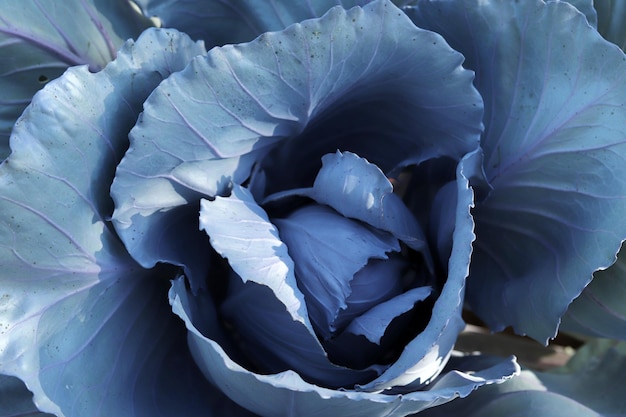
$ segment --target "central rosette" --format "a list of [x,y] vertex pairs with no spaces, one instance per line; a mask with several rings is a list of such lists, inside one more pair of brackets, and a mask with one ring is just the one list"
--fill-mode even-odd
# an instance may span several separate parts
[[[298,302],[306,306],[306,313],[296,317],[278,303],[277,297],[266,294],[268,288],[250,283],[242,285],[247,271],[240,266],[241,259],[231,264],[236,275],[230,281],[229,290],[220,310],[241,339],[241,347],[263,373],[295,369],[306,379],[327,386],[353,385],[370,379],[397,358],[406,342],[421,332],[428,323],[433,302],[432,260],[419,224],[398,195],[393,193],[393,186],[377,167],[354,154],[337,152],[322,157],[323,164],[312,187],[290,190],[270,195],[255,207],[256,215],[243,215],[240,208],[255,204],[252,195],[244,188],[236,187],[231,195],[202,203],[201,225],[212,238],[213,247],[225,258],[233,257],[228,248],[219,243],[225,223],[213,221],[228,209],[239,227],[264,224],[268,232],[283,242],[275,247],[264,236],[249,244],[250,255],[266,242],[264,252],[274,251],[279,260],[293,260],[293,278],[288,279],[283,288],[275,288],[274,292],[284,293],[289,282],[295,282],[296,287],[290,289],[302,294]],[[270,277],[276,272],[277,262],[255,272]],[[301,305],[291,304],[295,310],[301,310]],[[339,370],[344,376],[338,380]]]

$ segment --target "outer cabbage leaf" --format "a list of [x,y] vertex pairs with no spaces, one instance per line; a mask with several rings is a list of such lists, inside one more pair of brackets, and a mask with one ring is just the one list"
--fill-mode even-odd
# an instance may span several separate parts
[[100,70],[110,61],[115,58],[117,49],[129,38],[135,38],[151,24],[125,0],[67,0],[60,2],[33,0],[2,0],[0,12],[0,100],[0,160],[9,154],[8,140],[13,124],[28,104],[35,93],[47,82],[59,76],[70,66],[87,64],[92,71]]
[[548,372],[537,372],[529,370],[523,370],[520,375],[502,384],[481,388],[469,397],[427,411],[420,415],[424,417],[446,417],[452,415],[460,415],[474,417],[511,415],[513,409],[518,416],[542,416],[546,415],[560,417],[580,416],[585,417],[608,417],[626,415],[626,401],[623,394],[623,375],[626,370],[626,348],[608,340],[582,347],[567,365]]
[[[267,165],[280,171],[275,178],[269,174],[269,184],[281,186],[282,179],[293,178],[312,172],[311,179],[315,177],[321,156],[340,147],[368,151],[391,169],[410,154],[425,159],[443,154],[459,158],[476,147],[481,129],[481,99],[471,85],[472,74],[460,67],[462,57],[448,47],[439,35],[416,28],[400,10],[388,2],[377,1],[363,8],[347,10],[337,7],[323,17],[294,25],[282,32],[265,34],[251,43],[214,48],[206,56],[194,59],[184,71],[174,74],[162,83],[145,103],[143,115],[130,134],[131,147],[119,166],[111,191],[117,205],[113,217],[117,231],[133,256],[145,266],[164,260],[149,234],[165,230],[172,212],[183,206],[198,207],[201,198],[227,194],[229,182],[242,183],[249,177],[252,165],[271,149],[293,143],[293,148],[285,149],[290,155],[282,165],[269,158]],[[165,241],[180,242],[180,232],[161,235]],[[335,129],[334,133],[318,131],[325,126]],[[202,286],[192,280],[192,288]]]
[[189,330],[189,343],[191,351],[204,374],[224,391],[229,396],[247,408],[262,416],[291,415],[302,417],[327,416],[329,410],[338,415],[350,417],[371,416],[403,416],[445,403],[457,397],[465,397],[481,385],[501,382],[518,373],[519,369],[514,360],[506,360],[485,369],[470,373],[454,371],[440,377],[425,390],[402,395],[393,395],[345,390],[331,390],[307,383],[293,371],[286,371],[275,374],[264,375],[252,373],[231,359],[224,349],[225,343],[219,343],[203,334],[194,324],[204,321],[207,316],[197,317],[194,313],[193,295],[186,289],[183,280],[176,280],[170,292],[170,299],[174,312],[184,320]]
[[594,0],[594,5],[597,10],[598,16],[598,31],[608,40],[618,45],[624,51],[626,47],[626,3],[619,0]]
[[[426,328],[413,340],[407,344],[398,360],[393,363],[381,376],[361,388],[370,391],[384,390],[399,386],[408,391],[431,381],[428,376],[435,376],[443,369],[457,339],[465,324],[460,316],[464,302],[465,280],[468,275],[474,237],[474,224],[470,211],[474,204],[474,197],[468,178],[472,177],[476,168],[475,159],[481,150],[477,150],[465,156],[458,165],[456,178],[457,194],[453,223],[452,250],[447,265],[447,279],[432,310],[431,318]],[[432,373],[433,368],[438,371]]]
[[158,18],[164,27],[173,27],[188,33],[193,39],[203,39],[209,49],[214,46],[247,42],[266,32],[281,30],[294,23],[313,18],[320,17],[334,6],[340,5],[346,9],[356,6],[367,4],[370,0],[232,0],[228,1],[220,0],[135,0],[147,16]]
[[626,125],[622,122],[626,117],[626,57],[619,49],[602,38],[576,9],[564,2],[544,2],[537,0],[518,2],[465,0],[460,2],[442,1],[424,1],[408,11],[417,24],[438,31],[458,50],[466,56],[466,65],[477,72],[476,86],[485,98],[485,133],[481,141],[485,152],[485,172],[493,189],[487,198],[477,203],[474,213],[477,238],[466,297],[471,306],[494,331],[510,325],[517,331],[542,341],[554,336],[560,319],[571,302],[591,280],[592,273],[613,263],[621,241],[626,235],[626,224],[623,214],[626,209]]
[[121,50],[116,60],[100,72],[91,75],[86,66],[72,68],[37,94],[17,124],[11,138],[13,152],[0,167],[0,262],[2,269],[0,289],[0,373],[18,376],[34,394],[34,402],[41,410],[62,416],[113,415],[202,415],[224,399],[209,386],[193,364],[184,341],[184,328],[170,310],[165,297],[172,271],[142,270],[130,257],[106,220],[112,211],[112,202],[107,192],[117,164],[127,146],[127,133],[135,122],[143,101],[156,85],[172,71],[183,67],[200,47],[185,36],[173,31],[153,31],[145,32],[136,43],[130,41]]
[[569,307],[566,314],[563,318],[562,329],[568,331],[601,337],[626,340],[626,289],[626,255],[621,251],[615,264],[606,270],[595,272],[593,280],[582,293]]

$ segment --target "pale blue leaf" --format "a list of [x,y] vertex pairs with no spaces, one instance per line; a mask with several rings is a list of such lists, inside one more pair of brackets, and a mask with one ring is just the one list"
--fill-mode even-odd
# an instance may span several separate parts
[[349,332],[355,335],[363,335],[372,343],[380,344],[380,341],[389,325],[395,318],[412,309],[417,302],[425,300],[432,292],[432,287],[419,287],[407,291],[385,302],[378,304],[363,314],[351,321],[345,331]]
[[38,411],[32,401],[32,393],[27,389],[22,381],[15,377],[3,375],[0,375],[0,417],[55,417],[52,415]]
[[107,219],[113,208],[108,193],[115,167],[127,146],[127,135],[141,109],[141,103],[157,84],[197,46],[176,31],[148,30],[136,42],[130,41],[119,52],[117,59],[95,75],[84,66],[69,69],[62,77],[49,83],[35,98],[18,122],[11,138],[13,152],[0,166],[0,264],[2,268],[0,285],[0,373],[18,376],[34,394],[33,400],[41,410],[63,416],[156,416],[205,415],[215,397],[189,357],[184,340],[184,328],[171,312],[166,299],[168,279],[175,277],[172,270],[142,270],[128,254]]
[[149,25],[149,21],[131,7],[127,0],[67,0],[59,2],[32,0],[3,0],[0,9],[0,75],[0,160],[9,154],[8,142],[13,123],[29,103],[33,95],[49,81],[59,76],[70,66],[87,64],[92,72],[99,70],[115,57],[118,49],[128,38],[135,38]]
[[322,159],[322,166],[316,177],[312,188],[291,190],[269,196],[264,200],[268,202],[280,197],[291,195],[300,195],[309,197],[321,204],[325,204],[347,217],[360,220],[378,229],[389,232],[413,249],[424,253],[425,259],[432,265],[425,237],[420,225],[398,195],[393,193],[393,186],[385,174],[375,165],[353,153],[336,151],[336,153],[324,155]]
[[[317,332],[325,339],[330,338],[336,329],[335,321],[341,309],[347,309],[346,300],[352,292],[350,284],[357,272],[367,265],[370,259],[388,259],[388,252],[400,252],[399,241],[391,235],[342,216],[327,206],[309,205],[292,212],[287,218],[273,219],[279,230],[281,239],[287,246],[290,256],[294,259],[295,271],[299,286],[306,299],[310,317]],[[400,281],[402,277],[400,273],[397,277],[388,277],[388,282]]]
[[626,340],[626,291],[626,256],[621,250],[617,262],[606,270],[595,272],[593,281],[587,286],[579,297],[575,299],[568,309],[561,326],[563,330],[600,337]]
[[[567,417],[573,416],[590,417],[614,417],[626,415],[626,400],[624,396],[623,376],[626,371],[626,356],[623,349],[612,348],[605,350],[599,355],[589,356],[585,345],[570,361],[576,363],[576,367],[567,366],[547,372],[537,372],[523,369],[520,375],[502,384],[481,388],[469,397],[426,411],[422,417],[446,417],[452,415],[459,415],[474,417],[511,415],[532,417],[537,416],[548,416]],[[583,360],[579,361],[579,355]]]
[[[196,203],[187,205],[183,204],[176,205],[173,210],[164,210],[158,213],[160,223],[154,227],[150,227],[152,223],[141,215],[137,215],[131,224],[130,218],[119,216],[114,218],[117,231],[125,244],[126,248],[137,262],[146,268],[151,268],[159,262],[165,262],[184,267],[187,275],[192,281],[194,288],[200,287],[199,281],[205,277],[209,267],[206,255],[208,248],[205,235],[197,230],[197,214],[200,206]],[[153,75],[155,83],[145,89],[143,95],[137,98],[138,111],[146,98],[163,78],[167,78],[171,73],[182,70],[193,57],[206,53],[202,43],[194,43],[185,35],[173,30],[159,34],[158,44],[164,45],[169,54],[157,56],[156,52],[153,58],[162,61],[162,69]],[[133,177],[124,177],[124,164],[117,168],[114,184],[111,188],[111,195],[116,204],[115,214],[124,209],[120,204],[128,186],[126,181],[117,178],[127,178],[132,183]],[[169,198],[168,189],[158,188],[153,190],[152,199],[166,206]],[[138,212],[142,214],[144,208],[136,201],[127,202]],[[143,116],[139,115],[138,122],[135,115],[134,121],[140,124]],[[184,201],[177,195],[177,202]],[[128,152],[123,160],[129,159]],[[179,238],[184,233],[185,239]]]
[[305,382],[298,374],[290,370],[274,374],[256,374],[236,363],[223,348],[221,344],[201,332],[195,325],[198,318],[193,316],[192,295],[180,281],[175,281],[170,293],[170,299],[174,312],[184,320],[189,332],[188,342],[192,353],[200,369],[210,380],[215,381],[228,396],[246,408],[261,416],[273,417],[282,415],[304,417],[327,417],[330,409],[334,415],[346,417],[363,417],[403,416],[445,403],[459,397],[465,397],[478,387],[482,385],[502,382],[519,372],[519,368],[513,360],[505,360],[496,365],[469,373],[454,370],[439,378],[427,390],[401,394],[390,394],[349,390],[336,390],[325,388]]
[[432,381],[441,371],[445,365],[458,336],[465,324],[461,317],[461,313],[464,300],[465,282],[469,272],[470,259],[472,255],[472,243],[475,237],[473,232],[474,226],[470,210],[474,205],[474,196],[467,177],[473,177],[476,167],[473,161],[478,150],[464,157],[457,167],[457,190],[458,194],[455,213],[452,250],[447,265],[447,279],[440,292],[432,310],[430,321],[426,327],[417,337],[407,344],[398,360],[393,363],[382,375],[360,388],[369,391],[376,391],[406,386],[413,388],[422,386]]
[[[442,154],[458,158],[476,147],[481,129],[482,102],[471,83],[472,73],[461,68],[462,56],[450,49],[438,35],[416,28],[403,13],[389,2],[375,1],[363,9],[357,8],[347,12],[338,6],[322,18],[294,25],[282,32],[269,33],[250,43],[211,49],[206,56],[198,57],[183,71],[172,75],[160,85],[145,103],[145,111],[130,136],[131,147],[119,168],[112,190],[117,205],[113,217],[118,231],[127,246],[150,247],[150,241],[142,238],[150,228],[162,229],[164,224],[158,217],[182,205],[198,205],[202,196],[227,195],[229,182],[242,183],[249,177],[252,165],[259,160],[271,186],[283,187],[285,179],[312,181],[318,170],[321,157],[340,148],[347,148],[391,169],[407,157],[426,159]],[[276,151],[271,158],[267,155],[272,148]]]
[[481,141],[485,152],[485,172],[493,189],[487,198],[478,202],[474,211],[477,239],[467,291],[468,303],[493,330],[500,330],[510,325],[519,333],[544,341],[554,336],[560,319],[571,302],[591,280],[592,273],[611,264],[626,232],[623,213],[626,209],[626,124],[626,56],[614,45],[603,39],[577,10],[567,3],[532,0],[521,2],[465,0],[458,2],[422,1],[409,12],[417,24],[438,31],[458,50],[466,55],[466,65],[477,72],[476,84],[485,99],[485,133]]
[[195,39],[203,39],[209,48],[226,44],[232,44],[250,41],[266,32],[281,30],[294,23],[313,18],[320,17],[334,6],[340,5],[347,9],[351,7],[365,4],[372,0],[274,0],[270,1],[246,0],[206,0],[202,1],[192,0],[135,0],[147,16],[159,18],[163,26],[176,28],[187,33]]
[[594,0],[594,5],[597,10],[598,18],[598,31],[608,40],[618,45],[622,50],[626,50],[626,3],[620,0]]
[[259,206],[246,188],[235,185],[229,197],[216,197],[213,201],[205,200],[201,201],[200,218],[200,228],[209,235],[211,245],[220,255],[228,260],[234,272],[238,274],[244,282],[250,281],[269,287],[275,296],[284,306],[294,320],[310,326],[307,309],[304,298],[297,285],[294,273],[294,266],[286,245],[281,240],[275,227],[269,220],[263,209]]

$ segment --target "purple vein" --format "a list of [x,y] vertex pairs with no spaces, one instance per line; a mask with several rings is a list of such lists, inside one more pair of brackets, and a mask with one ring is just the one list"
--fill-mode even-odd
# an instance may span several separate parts
[[[111,368],[112,372],[108,375],[104,383],[105,387],[104,392],[98,405],[98,410],[103,409],[103,404],[107,398],[106,397],[111,388],[115,383],[112,384],[111,381],[114,375],[114,370],[119,367],[122,362],[121,357],[125,345],[122,343],[117,351],[113,365]],[[142,307],[136,309],[134,316],[131,322],[126,315],[125,319],[125,323],[127,323],[127,327],[125,330],[123,339],[124,341],[128,340],[131,332],[136,326],[141,327],[141,325],[137,326],[147,307],[155,297],[144,297],[145,301]],[[124,295],[124,301],[119,305],[126,303],[131,297],[137,288],[133,288]],[[156,349],[156,344],[150,345],[151,350]],[[114,316],[112,314],[106,318],[107,322]],[[144,355],[144,360],[141,362],[146,362],[148,355]],[[99,327],[98,332],[100,332],[104,326],[104,322],[103,325]],[[82,349],[86,348],[87,344],[86,343]],[[137,364],[135,361],[135,367]]]
[[[328,44],[329,48],[328,55],[328,68],[323,77],[317,84],[319,89],[326,83],[335,65],[334,60],[334,34],[337,29],[338,21],[336,21],[333,27],[328,31],[330,32],[329,39],[330,39]],[[328,90],[326,97],[331,97],[333,92],[336,90],[335,87],[340,78],[336,77],[333,83],[333,87]],[[309,50],[310,48],[307,41],[307,55],[306,55],[309,67],[313,67],[312,66]],[[323,106],[316,98],[316,107]],[[308,113],[309,119],[311,116],[313,110],[309,109]],[[357,49],[359,48],[352,48],[351,53]]]
[[71,52],[85,63],[89,64],[91,70],[99,70],[98,66],[91,63],[84,57],[82,57],[77,47],[68,36],[64,33],[62,29],[41,5],[39,1],[35,1],[36,6],[37,6],[46,19],[62,38]]
[[224,159],[229,157],[221,152],[207,137],[194,126],[191,123],[183,114],[182,112],[169,96],[167,96],[166,99],[171,105],[174,110],[184,123],[201,141],[207,145],[212,153],[219,158]]
[[[550,272],[548,274],[553,274],[559,286],[564,294],[567,294],[566,288],[562,281],[560,269],[560,259],[558,254],[560,253],[541,233],[531,229],[527,229],[522,225],[518,225],[514,223],[501,222],[496,219],[487,218],[483,216],[480,220],[481,223],[489,225],[503,232],[507,231],[522,236],[526,241],[523,245],[527,247],[531,245],[533,241],[547,250],[552,255],[554,263],[554,273]],[[537,278],[535,273],[533,280],[542,278]],[[549,262],[545,261],[544,264]]]
[[53,180],[56,180],[62,183],[68,187],[86,203],[88,207],[90,207],[95,216],[103,223],[105,223],[104,219],[100,212],[99,208],[78,188],[67,179],[59,176],[54,175],[50,173],[35,169],[33,170]]
[[286,22],[281,16],[278,10],[275,0],[270,0],[270,3],[272,11],[275,16],[280,23],[282,27],[286,27],[293,22]]
[[0,197],[1,199],[20,207],[33,214],[43,220],[64,236],[69,240],[72,245],[73,245],[83,253],[87,259],[89,259],[92,263],[97,264],[97,262],[93,254],[88,253],[75,239],[68,231],[58,225],[50,218],[43,213],[23,203],[13,199],[6,197]]
[[273,114],[267,106],[261,102],[259,98],[243,83],[236,73],[228,58],[228,55],[224,54],[223,56],[224,60],[223,61],[225,65],[226,65],[234,80],[241,89],[268,115],[272,117],[278,119],[282,119],[277,115]]
[[[585,289],[582,293],[583,296],[588,298],[591,302],[598,306],[601,310],[614,317],[622,321],[626,321],[626,315],[621,314],[610,306],[609,305],[598,298],[597,298],[593,292],[593,285]],[[620,300],[619,304],[622,305]]]
[[111,59],[115,59],[117,53],[117,49],[113,41],[105,29],[101,21],[98,17],[94,11],[85,1],[86,0],[81,0],[81,4],[86,12],[89,16],[92,22],[97,29],[101,35],[104,41],[107,46],[109,54]]
[[278,56],[278,51],[275,46],[273,37],[271,42],[269,42],[269,46],[272,50],[277,69],[276,72],[272,71],[268,68],[266,69],[270,74],[274,74],[283,81],[284,84],[295,93],[304,99],[306,99],[305,95],[299,90],[294,86],[289,83],[286,79],[282,70],[280,59]]
[[[77,288],[73,288],[71,291],[63,293],[57,298],[55,300],[30,314],[24,317],[24,316],[14,323],[8,331],[3,333],[3,335],[7,335],[16,329],[20,326],[24,324],[38,316],[41,316],[54,307],[58,305],[67,299],[78,294],[91,289],[95,284],[90,281]],[[35,342],[37,345],[39,335],[35,335]]]
[[[510,101],[505,123],[503,127],[501,128],[495,143],[491,146],[492,152],[485,166],[490,166],[494,165],[493,158],[499,155],[496,149],[500,147],[501,143],[508,135],[506,134],[511,122],[514,118],[514,107],[518,100],[519,86],[522,78],[523,64],[526,54],[526,45],[527,27],[529,23],[529,17],[527,17],[520,32],[519,50],[515,75],[515,81],[513,87],[513,94]],[[497,111],[493,111],[491,115],[492,119],[492,123],[489,124],[493,126],[493,119]],[[496,176],[500,175],[500,170],[494,175]],[[499,77],[495,76],[494,75],[493,82]],[[497,48],[494,45],[494,54]],[[492,181],[493,177],[488,179]]]
[[20,39],[37,47],[42,50],[46,51],[59,58],[71,66],[85,64],[84,58],[71,52],[59,47],[59,46],[29,34],[21,32],[16,28],[12,27],[0,27],[0,33]]

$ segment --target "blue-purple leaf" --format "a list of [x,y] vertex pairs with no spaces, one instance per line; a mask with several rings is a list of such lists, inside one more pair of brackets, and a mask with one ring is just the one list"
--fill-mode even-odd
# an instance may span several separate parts
[[0,263],[2,270],[0,307],[0,373],[19,377],[34,394],[33,400],[40,410],[67,417],[105,415],[206,416],[216,399],[228,405],[198,372],[187,352],[184,329],[167,304],[168,280],[175,277],[175,272],[166,269],[144,270],[129,256],[108,220],[114,206],[108,193],[115,169],[128,144],[127,134],[135,122],[143,101],[163,78],[186,63],[198,46],[187,37],[175,31],[148,30],[135,42],[129,41],[120,51],[117,59],[94,75],[85,66],[72,68],[41,91],[19,120],[11,137],[12,153],[0,166]]
[[230,197],[216,197],[213,201],[205,200],[201,202],[199,227],[209,235],[212,247],[223,257],[227,258],[234,271],[244,282],[251,281],[271,289],[275,298],[281,302],[294,320],[308,325],[307,309],[302,294],[298,289],[294,273],[294,266],[286,245],[281,241],[276,228],[269,220],[266,213],[255,201],[247,189],[240,186],[234,186]]
[[476,85],[485,99],[485,132],[481,141],[485,154],[485,172],[493,189],[487,198],[477,203],[474,212],[477,239],[467,291],[468,303],[494,331],[510,325],[517,331],[543,342],[554,336],[560,320],[568,306],[590,281],[593,272],[611,265],[626,233],[626,130],[626,56],[614,45],[606,41],[589,25],[585,16],[566,2],[467,0],[453,2],[424,0],[408,11],[418,25],[439,31],[452,46],[466,55],[466,65],[477,72]]
[[477,392],[466,398],[426,411],[423,417],[447,417],[453,415],[461,415],[473,417],[512,415],[527,416],[545,416],[568,417],[572,416],[591,417],[602,417],[623,416],[626,412],[626,401],[624,400],[623,375],[626,370],[626,351],[624,345],[605,340],[598,343],[594,342],[580,348],[565,366],[546,372],[523,370],[520,375],[502,384],[480,388]]
[[626,292],[626,254],[620,251],[617,262],[606,270],[595,272],[593,280],[584,290],[580,296],[573,301],[563,318],[562,329],[567,331],[600,337],[626,340]]
[[399,395],[349,390],[333,390],[305,382],[297,373],[291,370],[270,374],[257,374],[245,368],[233,360],[224,349],[224,345],[205,335],[193,324],[204,320],[193,315],[193,295],[186,289],[183,280],[176,280],[170,292],[170,299],[174,312],[183,319],[189,331],[189,343],[190,349],[199,367],[208,378],[218,383],[221,389],[243,406],[262,416],[289,415],[303,417],[319,417],[328,415],[328,410],[345,417],[360,417],[365,416],[380,417],[392,415],[407,415],[445,403],[458,397],[465,397],[478,387],[487,384],[498,383],[508,379],[520,371],[514,360],[509,359],[487,368],[466,373],[461,371],[450,372],[439,378],[425,390]]
[[202,1],[192,0],[135,0],[148,17],[155,17],[159,19],[164,27],[172,27],[185,32],[195,39],[203,39],[209,48],[226,44],[233,44],[250,41],[266,32],[281,30],[294,23],[313,18],[320,17],[332,7],[339,5],[347,9],[356,6],[365,4],[372,0],[276,0],[269,1],[243,0],[206,0]]
[[0,95],[0,160],[9,154],[8,142],[13,123],[29,103],[33,95],[49,81],[61,75],[69,66],[88,64],[90,71],[98,71],[115,58],[118,49],[128,38],[135,38],[150,25],[150,21],[133,9],[128,1],[122,0],[101,1],[87,0],[42,1],[38,0],[3,0],[0,9]]

